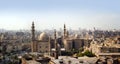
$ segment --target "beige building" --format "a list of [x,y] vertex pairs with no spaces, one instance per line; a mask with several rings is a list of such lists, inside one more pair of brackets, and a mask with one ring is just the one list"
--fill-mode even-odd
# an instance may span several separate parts
[[114,41],[114,37],[113,39],[109,38],[107,39],[103,42],[99,43],[97,41],[93,41],[92,40],[91,45],[89,49],[91,51],[94,53],[96,54],[94,55],[101,56],[105,56],[116,57],[120,57],[120,44],[117,44],[115,40]]

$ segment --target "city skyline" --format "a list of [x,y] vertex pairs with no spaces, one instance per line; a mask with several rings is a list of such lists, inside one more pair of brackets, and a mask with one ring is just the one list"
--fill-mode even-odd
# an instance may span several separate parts
[[119,6],[120,8],[120,1],[118,0],[115,1],[111,0],[105,0],[107,1],[102,0],[98,1],[92,0],[72,0],[50,0],[52,1],[48,0],[41,1],[37,0],[30,0],[32,1],[27,0],[23,1],[25,0],[16,1],[14,0],[8,1],[10,0],[6,0],[4,1],[0,1],[0,29],[16,30],[23,29],[29,29],[31,28],[31,24],[34,20],[36,29],[40,30],[49,29],[57,29],[62,28],[64,24],[66,24],[68,29],[72,28],[73,29],[85,28],[86,29],[93,29],[93,27],[109,30],[110,29],[119,29],[120,14],[119,10],[120,12]]

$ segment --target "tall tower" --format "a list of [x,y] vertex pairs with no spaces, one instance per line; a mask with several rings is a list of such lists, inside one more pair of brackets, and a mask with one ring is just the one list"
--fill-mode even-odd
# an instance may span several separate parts
[[31,48],[32,53],[33,52],[37,52],[37,45],[35,39],[35,29],[34,22],[32,22],[32,27],[30,28],[32,28],[31,32],[32,36],[31,40],[32,38]]
[[35,39],[35,29],[34,22],[32,22],[32,28],[31,26],[32,30],[31,29],[32,36],[32,41],[36,40]]
[[63,35],[65,39],[67,34],[65,33],[67,33],[66,30],[66,25],[64,23],[64,35]]
[[54,36],[55,42],[54,43],[55,47],[55,51],[54,55],[55,59],[58,59],[58,45],[57,41],[56,30],[54,32]]

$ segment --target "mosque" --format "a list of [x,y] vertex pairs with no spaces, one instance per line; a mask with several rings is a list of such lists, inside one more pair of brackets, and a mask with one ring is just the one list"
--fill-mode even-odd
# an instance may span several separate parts
[[[64,27],[63,36],[62,34],[60,38],[57,38],[56,33],[57,33],[55,29],[54,34],[54,38],[51,38],[47,33],[43,32],[37,37],[39,38],[35,38],[35,30],[34,21],[32,24],[32,28],[31,26],[32,30],[31,29],[32,36],[31,51],[33,52],[37,52],[42,53],[46,55],[50,55],[56,57],[54,58],[58,58],[58,55],[60,55],[61,51],[67,51],[73,49],[79,49],[79,48],[84,46],[85,45],[89,46],[88,45],[89,40],[88,42],[88,40],[82,39],[77,35],[73,36],[75,37],[71,37],[70,38],[69,33],[66,28],[66,26],[64,23]],[[85,44],[86,43],[88,44]]]

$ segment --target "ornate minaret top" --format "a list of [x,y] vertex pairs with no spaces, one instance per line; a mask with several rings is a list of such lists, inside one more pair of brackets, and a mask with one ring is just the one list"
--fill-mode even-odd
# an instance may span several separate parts
[[31,29],[32,36],[32,41],[36,40],[35,39],[35,31],[34,20],[32,23],[32,28],[31,26],[32,30]]

